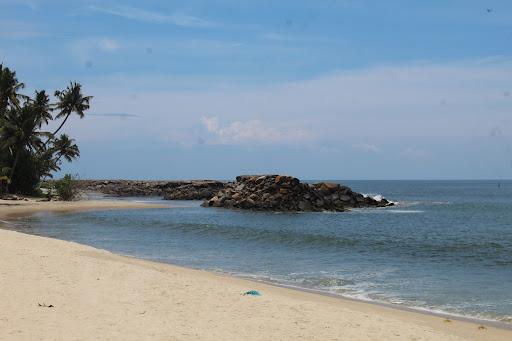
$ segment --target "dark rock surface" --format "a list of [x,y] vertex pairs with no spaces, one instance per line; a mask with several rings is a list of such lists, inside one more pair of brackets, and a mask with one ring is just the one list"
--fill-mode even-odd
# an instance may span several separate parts
[[209,198],[224,186],[223,182],[211,180],[194,180],[172,181],[156,181],[134,180],[78,180],[78,188],[83,191],[96,192],[114,196],[160,196],[170,200],[201,200]]
[[184,184],[180,186],[166,190],[163,198],[166,200],[196,200],[209,199],[216,193],[220,190],[224,188],[225,184],[224,182],[209,180],[202,181],[193,181],[190,183]]
[[386,199],[376,200],[353,191],[348,187],[331,183],[324,183],[310,184],[302,183],[296,178],[290,176],[274,175],[245,175],[237,177],[235,183],[228,183],[211,198],[205,201],[202,205],[206,207],[219,207],[268,211],[344,211],[350,208],[367,207],[384,207],[394,205]]

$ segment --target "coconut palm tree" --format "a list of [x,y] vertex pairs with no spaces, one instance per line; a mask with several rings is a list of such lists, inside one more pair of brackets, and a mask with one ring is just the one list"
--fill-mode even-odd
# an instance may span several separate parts
[[20,153],[25,149],[33,151],[40,150],[44,145],[41,139],[42,136],[47,136],[47,134],[38,130],[41,125],[41,116],[37,114],[35,110],[27,103],[18,110],[12,109],[6,112],[4,116],[0,118],[0,151],[7,150],[14,159],[10,168],[10,173],[9,178],[12,179],[19,159]]
[[[63,134],[57,138],[56,134],[60,131],[73,112],[83,119],[85,111],[89,109],[89,103],[92,97],[83,95],[80,83],[72,82],[64,91],[56,91],[57,103],[51,103],[48,94],[44,91],[36,91],[33,98],[17,93],[24,87],[23,83],[18,82],[15,72],[0,64],[0,176],[6,177],[9,181],[11,191],[31,191],[42,177],[51,177],[53,172],[60,170],[60,166],[64,160],[71,161],[79,157],[79,150],[74,140]],[[55,119],[63,119],[56,130],[52,133],[44,131],[46,126]],[[52,117],[53,110],[57,112],[56,117]]]
[[55,139],[53,142],[53,146],[51,149],[55,154],[55,160],[58,165],[63,156],[69,163],[74,159],[79,158],[80,154],[78,146],[74,142],[76,140],[69,138],[69,136],[65,134],[61,134],[59,138]]
[[81,85],[75,82],[71,82],[69,86],[65,90],[61,91],[56,91],[54,95],[58,98],[58,101],[55,108],[59,113],[54,117],[57,119],[64,117],[64,119],[60,125],[53,133],[54,137],[58,133],[69,117],[73,112],[77,114],[80,118],[84,118],[84,112],[89,109],[89,103],[93,96],[83,96],[81,89]]
[[62,163],[61,159],[63,158],[67,161],[70,162],[80,156],[79,148],[75,143],[74,139],[69,138],[66,134],[62,134],[59,138],[52,140],[51,146],[47,149],[41,150],[37,158],[38,164],[39,176],[53,178],[52,173],[61,170],[60,166]]
[[41,128],[43,124],[48,124],[53,118],[51,114],[52,106],[49,101],[49,97],[44,90],[40,91],[36,91],[34,100],[30,100],[30,104],[36,115],[38,115],[40,123],[39,128]]
[[3,64],[0,64],[0,116],[4,116],[9,106],[12,106],[19,109],[20,100],[23,96],[18,93],[18,91],[24,88],[24,83],[18,82],[15,71],[12,71],[8,68],[3,66]]

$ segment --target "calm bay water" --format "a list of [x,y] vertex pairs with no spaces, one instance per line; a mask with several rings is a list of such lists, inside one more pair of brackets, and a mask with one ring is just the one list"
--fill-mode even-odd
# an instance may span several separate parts
[[[14,228],[24,232],[83,243],[122,254],[198,268],[218,271],[348,296],[474,317],[512,322],[512,181],[502,181],[498,188],[498,181],[344,181],[343,183],[362,193],[379,194],[399,203],[393,208],[355,210],[345,213],[258,213],[199,207],[199,202],[167,202],[184,206],[179,208],[77,213],[61,215],[38,215],[16,221]],[[132,199],[148,201],[159,199]]]

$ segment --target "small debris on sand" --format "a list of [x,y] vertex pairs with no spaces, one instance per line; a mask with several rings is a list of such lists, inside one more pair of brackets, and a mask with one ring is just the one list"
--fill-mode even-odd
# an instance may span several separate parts
[[39,307],[53,308],[54,306],[52,304],[48,305],[47,306],[44,302],[43,304],[39,303],[38,304]]

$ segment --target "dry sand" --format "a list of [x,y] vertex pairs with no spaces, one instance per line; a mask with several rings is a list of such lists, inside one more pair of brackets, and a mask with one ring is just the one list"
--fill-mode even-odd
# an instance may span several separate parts
[[[79,244],[4,230],[0,230],[0,340],[266,340],[512,340],[512,331],[455,320],[449,322],[440,317],[406,311],[360,302],[293,290],[226,276],[164,264],[128,258]],[[6,206],[0,200],[0,219],[6,220],[16,215],[42,211],[56,211],[133,208],[149,207],[142,204],[122,202],[89,201],[69,203],[24,203]],[[243,292],[252,289],[259,290],[263,296],[242,296]]]

